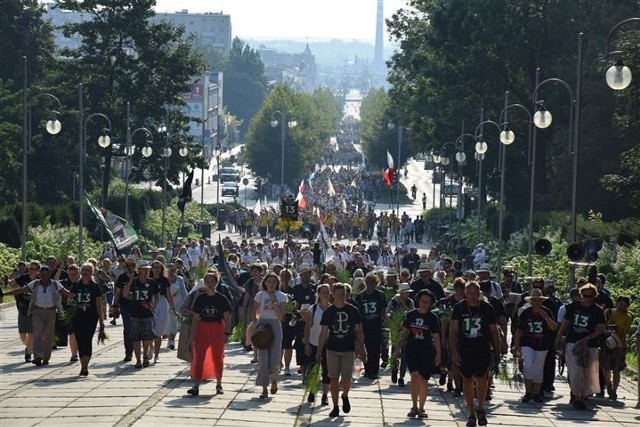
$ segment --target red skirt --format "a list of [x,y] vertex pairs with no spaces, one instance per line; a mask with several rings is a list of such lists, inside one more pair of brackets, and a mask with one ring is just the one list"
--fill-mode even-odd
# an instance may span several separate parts
[[193,356],[190,371],[191,379],[199,381],[216,378],[221,378],[223,371],[224,335],[226,327],[224,321],[218,322],[205,322],[201,321],[197,323],[192,345]]

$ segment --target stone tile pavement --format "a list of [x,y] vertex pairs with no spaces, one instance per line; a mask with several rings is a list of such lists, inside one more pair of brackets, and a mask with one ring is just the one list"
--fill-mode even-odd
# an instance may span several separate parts
[[[197,398],[188,397],[185,392],[190,386],[187,364],[177,359],[174,352],[163,350],[158,364],[141,370],[134,370],[132,364],[122,364],[123,351],[120,326],[106,328],[111,338],[105,345],[95,347],[89,377],[78,377],[79,365],[69,363],[69,351],[65,348],[55,350],[49,366],[39,368],[23,362],[23,350],[17,334],[15,308],[10,306],[1,310],[0,331],[0,427],[89,425],[93,427],[108,426],[221,426],[248,427],[269,425],[284,426],[464,426],[467,416],[462,399],[445,392],[433,382],[427,404],[428,420],[407,419],[406,414],[410,407],[409,387],[392,386],[387,371],[379,381],[360,380],[351,391],[352,412],[335,419],[327,417],[331,408],[307,403],[300,384],[300,376],[281,377],[279,393],[267,400],[258,399],[260,390],[254,386],[255,366],[249,363],[250,357],[236,344],[229,345],[225,358],[224,395],[216,397],[213,383],[201,385],[201,395]],[[594,398],[595,409],[587,411],[575,411],[568,404],[568,387],[564,378],[558,377],[554,397],[543,405],[519,402],[521,393],[503,384],[498,384],[488,411],[489,425],[522,426],[562,426],[589,425],[604,427],[640,425],[640,411],[636,408],[635,384],[625,381],[617,402]]]

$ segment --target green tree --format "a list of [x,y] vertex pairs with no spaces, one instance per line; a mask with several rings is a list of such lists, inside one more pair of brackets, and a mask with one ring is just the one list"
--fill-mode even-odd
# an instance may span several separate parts
[[339,113],[338,104],[330,92],[322,90],[310,94],[294,93],[289,86],[279,85],[268,95],[262,107],[251,121],[247,135],[244,156],[248,164],[257,175],[267,178],[273,183],[279,184],[282,170],[281,163],[282,148],[280,139],[281,123],[274,127],[270,126],[273,119],[281,120],[280,111],[286,111],[287,123],[294,120],[298,125],[291,128],[287,127],[285,134],[285,152],[284,183],[293,188],[297,188],[298,183],[310,173],[321,157],[323,149],[328,145],[330,137],[334,135],[339,123]]
[[[189,91],[192,80],[204,71],[204,61],[193,51],[190,38],[184,38],[184,30],[164,21],[155,23],[148,20],[153,14],[154,0],[113,1],[109,0],[57,0],[57,8],[88,14],[92,18],[85,22],[64,24],[63,31],[66,36],[81,37],[81,45],[76,49],[65,49],[62,53],[66,60],[60,64],[61,71],[50,79],[67,95],[66,105],[76,105],[77,83],[83,83],[85,119],[92,113],[104,113],[112,120],[111,140],[122,147],[126,140],[125,108],[128,101],[131,106],[131,128],[146,125],[151,127],[168,121],[169,132],[173,134],[185,131],[190,121],[198,119],[185,116],[177,107],[184,105],[181,95]],[[113,145],[104,150],[94,143],[105,123],[97,118],[88,125],[87,166],[89,187],[100,181],[105,197],[108,186],[112,157],[124,155]],[[166,137],[162,134],[154,136],[154,155],[145,159],[137,149],[133,157],[134,179],[145,176],[161,181],[163,174],[163,164],[159,157]],[[167,174],[168,180],[177,184],[179,175],[189,165],[202,165],[203,161],[194,148],[187,157],[172,156]],[[59,165],[74,171],[76,162],[70,161],[68,154],[78,144],[67,140],[68,151],[63,151]],[[170,142],[175,154],[184,142],[174,137]],[[143,146],[143,138],[136,138],[135,145]],[[106,170],[101,176],[101,164]],[[54,192],[53,197],[62,197]]]
[[263,64],[257,51],[249,46],[242,40],[236,37],[233,41],[225,73],[225,90],[224,103],[232,114],[242,120],[241,132],[245,132],[253,116],[257,113],[265,99],[267,87]]
[[[621,147],[601,143],[612,139],[613,96],[603,82],[601,62],[602,48],[608,30],[616,21],[637,11],[637,1],[571,1],[524,2],[517,0],[412,0],[409,7],[396,13],[388,22],[392,38],[401,46],[392,59],[392,70],[390,75],[392,104],[401,110],[419,148],[432,140],[437,144],[454,140],[460,134],[460,121],[476,124],[480,108],[484,108],[486,117],[496,121],[504,103],[504,90],[510,90],[510,101],[529,106],[538,68],[541,80],[552,77],[562,78],[574,87],[576,81],[577,33],[585,31],[583,63],[582,124],[580,163],[589,167],[581,168],[578,198],[580,211],[596,208],[609,215],[625,214],[624,204],[614,203],[598,182],[603,173],[611,170],[611,159],[616,159]],[[539,96],[554,113],[554,126],[538,132],[536,203],[539,209],[565,209],[569,207],[571,184],[571,159],[568,148],[569,96],[563,88],[546,86]],[[510,169],[507,184],[507,206],[514,210],[526,210],[529,171],[527,166],[526,117],[515,109],[508,119],[519,138],[507,151],[507,163]],[[497,132],[489,127],[484,131],[490,147],[485,160],[485,170],[491,170],[497,163]],[[474,165],[470,161],[464,171],[470,182],[476,181]],[[490,191],[495,192],[498,180],[489,180]],[[473,155],[471,146],[466,156]]]

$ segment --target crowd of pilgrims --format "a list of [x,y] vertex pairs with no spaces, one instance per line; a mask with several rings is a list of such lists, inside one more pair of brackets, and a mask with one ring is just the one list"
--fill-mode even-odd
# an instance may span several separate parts
[[[469,412],[468,426],[487,425],[485,402],[492,399],[492,376],[510,352],[520,361],[525,393],[521,400],[542,403],[554,390],[556,349],[566,362],[573,406],[586,409],[590,395],[607,392],[610,399],[616,399],[631,321],[626,296],[612,302],[602,274],[579,279],[566,302],[557,297],[555,282],[539,278],[520,284],[511,270],[503,270],[500,282],[494,281],[487,265],[463,272],[461,263],[433,252],[420,256],[414,247],[393,252],[383,240],[379,251],[372,251],[358,238],[351,247],[335,243],[331,260],[317,264],[308,243],[241,240],[236,242],[227,236],[219,247],[204,239],[153,253],[149,262],[136,249],[126,258],[106,249],[101,262],[92,259],[78,266],[72,256],[61,262],[50,256],[45,263],[34,261],[19,264],[10,279],[15,287],[4,295],[14,294],[18,311],[18,331],[25,347],[24,360],[37,366],[48,365],[53,347],[68,345],[72,364],[80,360],[80,376],[88,375],[95,333],[104,331],[104,322],[111,317],[111,325],[123,324],[124,360],[139,369],[158,363],[164,339],[168,350],[176,350],[176,334],[184,328],[185,319],[190,319],[188,349],[193,385],[187,392],[197,397],[201,382],[216,379],[216,394],[223,394],[223,353],[234,328],[246,328],[239,338],[252,363],[257,363],[256,384],[261,387],[260,399],[277,393],[279,375],[308,374],[316,364],[321,364],[320,404],[333,406],[331,417],[350,412],[349,392],[356,358],[364,361],[364,376],[375,381],[383,370],[397,386],[404,387],[408,376],[411,399],[410,417],[427,418],[425,405],[430,377],[436,376],[449,393],[463,397]],[[274,336],[265,348],[252,348],[252,333],[268,324]],[[225,256],[231,278],[222,279],[218,267]],[[196,270],[206,267],[207,272],[201,280],[194,280]],[[317,395],[310,393],[307,401],[314,402]],[[390,254],[390,262],[379,261]]]

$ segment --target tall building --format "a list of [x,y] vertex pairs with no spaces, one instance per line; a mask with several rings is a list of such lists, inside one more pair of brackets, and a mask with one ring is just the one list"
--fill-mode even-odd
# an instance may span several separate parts
[[315,60],[315,56],[312,52],[308,42],[302,53],[289,53],[281,52],[263,45],[259,45],[258,52],[265,67],[265,74],[268,81],[281,82],[289,84],[295,90],[305,92],[311,92],[318,88],[318,79],[317,66]]
[[374,60],[373,64],[375,70],[380,70],[384,69],[383,51],[384,45],[383,35],[384,29],[384,8],[383,6],[384,0],[377,0],[376,28],[375,43]]
[[[227,14],[210,12],[204,13],[189,13],[187,9],[174,13],[158,13],[153,17],[152,21],[166,20],[175,25],[182,25],[185,29],[185,36],[195,36],[194,43],[198,46],[210,46],[227,54],[231,51],[232,37],[231,17]],[[55,7],[55,2],[43,3],[46,11],[44,18],[49,20],[54,28],[54,37],[56,45],[59,49],[68,48],[77,48],[82,41],[76,36],[68,38],[63,35],[61,27],[67,23],[78,23],[90,20],[92,16],[88,14],[65,10]]]

